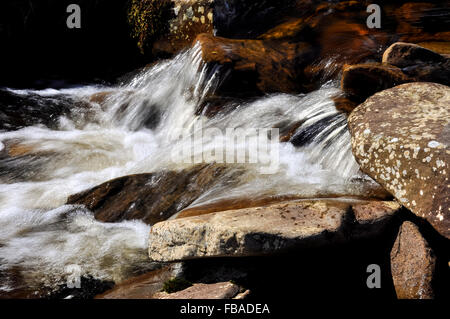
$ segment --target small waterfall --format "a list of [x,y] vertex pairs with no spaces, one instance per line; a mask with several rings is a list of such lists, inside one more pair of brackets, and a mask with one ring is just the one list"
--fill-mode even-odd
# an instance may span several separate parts
[[[83,87],[65,90],[23,91],[12,90],[15,94],[57,98],[64,97],[88,107],[88,114],[82,106],[74,107],[71,114],[59,117],[58,128],[50,128],[40,125],[26,127],[16,131],[0,132],[0,272],[5,273],[12,269],[19,269],[28,285],[35,286],[43,285],[54,286],[61,283],[65,265],[84,263],[83,274],[90,274],[98,278],[120,281],[142,265],[146,257],[146,238],[149,228],[140,221],[106,224],[94,220],[90,212],[78,207],[64,206],[68,196],[92,187],[114,178],[135,173],[153,172],[165,169],[179,170],[192,165],[184,160],[175,163],[169,154],[200,144],[200,156],[217,146],[226,144],[227,135],[203,136],[209,128],[222,133],[228,129],[279,128],[281,133],[292,129],[291,143],[281,143],[276,139],[270,139],[270,148],[276,148],[278,153],[278,169],[270,176],[260,174],[261,163],[243,164],[226,164],[229,170],[223,181],[200,197],[193,206],[229,198],[292,195],[306,198],[332,195],[355,196],[364,195],[372,185],[359,171],[350,149],[350,139],[345,116],[337,111],[331,98],[340,92],[329,84],[312,93],[300,95],[279,94],[262,97],[256,101],[235,105],[232,111],[219,113],[213,117],[195,114],[195,110],[208,94],[213,93],[217,83],[217,70],[209,71],[202,62],[200,48],[196,46],[171,60],[164,61],[141,71],[130,80],[114,87]],[[259,137],[251,133],[245,142],[235,145],[236,149],[250,152]],[[227,181],[226,176],[240,176],[233,184]],[[5,278],[2,290],[13,289]],[[92,101],[92,94],[101,94],[103,99]]]

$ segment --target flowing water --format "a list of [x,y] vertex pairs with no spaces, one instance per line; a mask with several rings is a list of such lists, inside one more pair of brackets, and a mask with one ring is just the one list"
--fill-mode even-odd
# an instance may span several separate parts
[[[61,116],[53,128],[37,125],[0,133],[0,290],[9,291],[17,288],[19,276],[24,285],[32,287],[53,287],[64,282],[67,265],[80,265],[82,274],[118,282],[149,267],[146,254],[149,227],[139,220],[107,224],[95,220],[92,213],[82,207],[65,205],[68,196],[90,188],[114,178],[130,174],[184,169],[193,165],[191,158],[199,158],[203,161],[218,160],[205,156],[228,142],[226,134],[208,136],[207,132],[224,132],[228,129],[243,129],[249,132],[246,139],[234,145],[234,150],[257,151],[260,162],[248,164],[227,163],[230,174],[238,173],[239,178],[230,184],[225,180],[201,196],[191,206],[201,205],[223,199],[262,196],[289,195],[307,198],[333,196],[362,196],[374,187],[372,181],[362,175],[351,153],[349,133],[346,126],[346,117],[337,111],[331,98],[340,92],[331,82],[317,91],[302,95],[279,94],[262,97],[255,101],[236,105],[231,111],[221,112],[210,118],[204,115],[194,115],[207,95],[213,93],[218,81],[220,69],[210,70],[202,63],[200,49],[196,47],[170,60],[162,62],[137,74],[125,83],[112,87],[92,86],[58,90],[8,90],[14,94],[41,99],[64,99],[73,102],[70,114]],[[256,147],[260,137],[255,129],[296,127],[291,143],[281,143],[273,135],[263,149]],[[261,173],[261,167],[273,159],[276,155],[277,169],[269,175]],[[91,95],[100,92],[102,98],[92,102]],[[182,154],[174,161],[173,153]],[[185,149],[193,151],[183,157]]]

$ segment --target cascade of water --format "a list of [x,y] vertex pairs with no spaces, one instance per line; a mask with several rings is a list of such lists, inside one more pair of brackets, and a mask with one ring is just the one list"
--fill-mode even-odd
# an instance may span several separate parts
[[[185,159],[175,163],[169,154],[193,144],[202,146],[196,149],[200,156],[227,142],[227,135],[204,136],[204,132],[212,128],[225,133],[228,128],[258,129],[297,127],[291,143],[281,143],[277,140],[271,140],[270,147],[278,149],[278,169],[270,176],[259,174],[260,163],[229,165],[229,174],[239,172],[239,180],[235,183],[222,182],[199,198],[193,205],[197,205],[225,198],[262,195],[293,195],[311,197],[332,194],[360,195],[365,192],[361,182],[352,179],[360,173],[350,150],[350,140],[345,117],[336,110],[331,98],[340,91],[328,84],[315,92],[303,95],[278,94],[263,97],[253,102],[241,104],[231,112],[218,114],[211,118],[195,114],[196,108],[217,84],[216,72],[210,72],[202,62],[200,48],[196,46],[171,60],[164,61],[142,71],[127,82],[114,87],[84,87],[68,90],[14,91],[15,94],[48,97],[64,96],[90,105],[91,114],[81,122],[70,117],[61,116],[57,130],[41,126],[33,126],[10,132],[0,132],[0,271],[20,266],[35,281],[50,280],[47,285],[55,285],[64,275],[64,265],[82,263],[84,273],[105,279],[121,280],[131,271],[129,266],[138,267],[146,255],[146,235],[149,227],[138,221],[106,225],[94,220],[91,213],[81,208],[63,206],[68,196],[120,176],[136,173],[153,172],[164,169],[180,169],[190,166]],[[253,133],[245,142],[235,145],[236,149],[253,150],[259,138]],[[97,92],[106,92],[106,98],[100,103],[91,102],[88,97]],[[53,276],[41,276],[46,273]]]

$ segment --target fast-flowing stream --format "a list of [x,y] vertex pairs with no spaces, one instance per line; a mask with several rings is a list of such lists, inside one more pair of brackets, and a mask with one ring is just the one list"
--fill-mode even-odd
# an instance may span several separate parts
[[[49,89],[41,91],[7,89],[17,95],[37,99],[62,99],[71,103],[71,113],[59,118],[55,128],[37,125],[0,133],[0,290],[8,292],[23,284],[29,287],[55,287],[63,282],[67,265],[81,265],[82,275],[91,275],[96,278],[118,282],[149,267],[146,252],[149,226],[138,220],[107,224],[95,220],[92,213],[82,207],[64,205],[68,196],[90,188],[114,178],[131,174],[183,169],[194,165],[196,161],[220,161],[231,150],[221,146],[232,142],[225,132],[241,128],[247,134],[246,138],[234,144],[234,151],[243,151],[249,163],[234,163],[224,160],[231,171],[239,172],[239,179],[230,184],[225,181],[201,196],[191,206],[200,205],[223,199],[261,196],[288,195],[307,198],[334,196],[361,196],[373,187],[372,182],[362,175],[351,153],[349,133],[346,126],[346,116],[337,111],[331,98],[340,92],[332,83],[325,84],[317,91],[303,95],[276,94],[263,97],[255,101],[237,105],[212,117],[195,114],[205,97],[215,91],[219,69],[212,72],[203,65],[199,48],[195,47],[170,60],[161,62],[150,68],[142,71],[123,84],[112,87],[91,86],[59,90]],[[276,135],[267,138],[271,128],[282,128],[295,127],[294,143],[280,143]],[[256,161],[250,162],[251,152],[257,152]],[[100,92],[101,99],[89,99],[92,95]],[[272,165],[272,169],[265,172],[262,168]]]

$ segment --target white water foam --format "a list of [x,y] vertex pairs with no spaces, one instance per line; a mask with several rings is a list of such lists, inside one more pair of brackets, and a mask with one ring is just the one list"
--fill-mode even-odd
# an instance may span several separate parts
[[[258,174],[258,165],[231,165],[229,174],[240,173],[239,181],[234,184],[222,183],[201,196],[193,205],[197,205],[225,198],[271,195],[294,195],[310,197],[328,194],[364,195],[364,184],[353,179],[361,176],[350,150],[350,139],[346,126],[345,117],[337,112],[331,98],[340,91],[328,86],[307,95],[294,95],[280,94],[263,97],[257,101],[240,105],[228,115],[220,113],[212,118],[195,115],[195,110],[206,95],[214,90],[217,80],[202,63],[200,50],[197,46],[171,60],[162,62],[138,74],[129,82],[110,88],[89,87],[65,90],[13,91],[17,94],[32,94],[44,96],[64,94],[90,104],[93,110],[90,118],[83,123],[75,123],[69,118],[61,117],[58,131],[37,125],[12,132],[0,132],[0,203],[0,271],[19,266],[26,280],[52,286],[60,283],[66,264],[81,264],[83,273],[107,280],[119,281],[128,276],[133,268],[145,268],[147,238],[149,227],[138,221],[107,224],[95,221],[91,213],[79,207],[63,206],[68,196],[117,177],[135,173],[146,173],[166,169],[179,170],[191,165],[171,161],[170,153],[177,148],[183,148],[188,141],[179,138],[186,130],[190,132],[198,121],[202,120],[206,128],[266,128],[292,125],[301,121],[300,130],[312,129],[322,120],[331,116],[332,120],[318,136],[299,148],[287,143],[280,143],[280,169],[272,176]],[[102,91],[107,91],[103,102],[91,102],[89,96]],[[215,141],[197,141],[203,144],[203,150],[208,151]],[[23,150],[19,155],[7,154],[12,148]],[[249,148],[247,143],[238,147]]]

